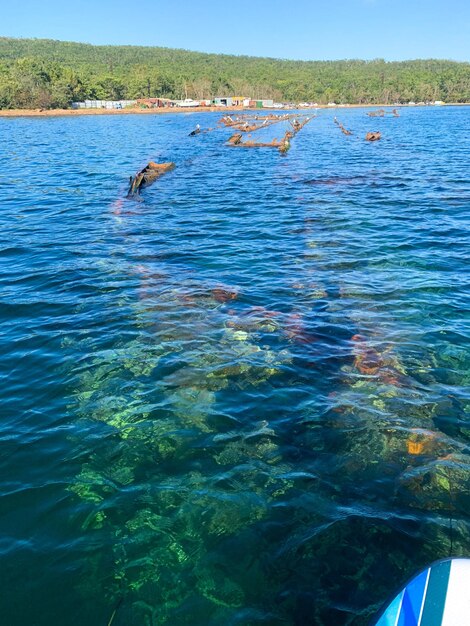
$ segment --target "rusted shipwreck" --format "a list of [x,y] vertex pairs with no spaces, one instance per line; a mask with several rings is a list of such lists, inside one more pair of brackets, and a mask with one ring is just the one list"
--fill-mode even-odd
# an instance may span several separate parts
[[234,133],[227,141],[227,145],[232,147],[249,148],[277,148],[281,154],[287,153],[291,145],[291,139],[312,119],[309,117],[300,120],[293,116],[284,117],[278,121],[289,121],[291,126],[291,130],[287,130],[280,141],[276,138],[269,142],[258,142],[250,140],[243,141],[241,132]]
[[150,185],[163,175],[175,168],[175,164],[173,162],[161,163],[149,162],[146,166],[133,177],[130,177],[130,186],[128,192],[128,197],[140,194],[141,189]]

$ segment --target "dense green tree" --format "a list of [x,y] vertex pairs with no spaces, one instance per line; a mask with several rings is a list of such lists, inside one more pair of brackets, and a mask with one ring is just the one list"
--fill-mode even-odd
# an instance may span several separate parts
[[349,60],[339,61],[294,61],[252,57],[208,54],[163,48],[127,46],[102,46],[46,40],[0,38],[0,108],[50,108],[70,106],[73,101],[88,99],[133,99],[143,97],[195,98],[200,99],[229,94],[257,98],[265,97],[292,102],[307,101],[349,103],[384,103],[443,100],[449,102],[470,102],[470,64],[441,60],[421,60],[398,62]]

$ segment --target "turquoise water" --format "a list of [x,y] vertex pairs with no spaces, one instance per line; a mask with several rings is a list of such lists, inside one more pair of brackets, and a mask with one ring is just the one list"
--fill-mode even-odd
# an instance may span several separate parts
[[[364,625],[408,577],[434,558],[470,554],[469,252],[469,108],[402,109],[400,118],[367,118],[365,110],[335,111],[340,121],[357,134],[346,138],[333,123],[333,111],[323,111],[300,132],[286,158],[274,151],[225,148],[226,129],[188,138],[196,123],[215,127],[217,114],[0,120],[0,297],[1,410],[0,487],[1,623],[7,626],[73,624],[78,626],[235,625]],[[151,160],[176,162],[176,169],[144,191],[140,199],[125,199],[128,177]],[[383,139],[373,145],[362,139],[368,130],[381,130]],[[263,133],[280,137],[285,130],[274,125]]]

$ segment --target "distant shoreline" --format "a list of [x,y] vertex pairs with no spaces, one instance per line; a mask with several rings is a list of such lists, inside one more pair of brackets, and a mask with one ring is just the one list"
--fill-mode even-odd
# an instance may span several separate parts
[[[234,113],[246,112],[259,113],[263,112],[272,113],[280,113],[285,110],[292,110],[288,109],[231,107],[197,107],[193,108],[165,107],[146,109],[137,108],[115,109],[49,109],[45,110],[33,109],[6,109],[0,110],[0,117],[49,117],[66,116],[109,115],[174,114],[216,112],[222,113],[227,112]],[[402,105],[378,104],[351,104],[349,105],[337,105],[333,107],[326,105],[318,105],[318,107],[295,109],[294,110],[301,110],[305,112],[320,109],[328,109],[332,110],[339,109],[362,108],[414,108],[422,105],[410,105],[406,104]],[[442,105],[424,105],[428,108],[439,108],[453,106],[468,106],[470,103],[447,103]]]

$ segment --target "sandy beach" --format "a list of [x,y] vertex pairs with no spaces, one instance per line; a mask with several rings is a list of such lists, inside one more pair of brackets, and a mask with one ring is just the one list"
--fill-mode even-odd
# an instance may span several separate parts
[[148,109],[144,108],[136,107],[135,108],[115,109],[96,108],[92,109],[8,109],[0,110],[0,117],[42,117],[65,116],[102,115],[164,114],[173,113],[212,112],[240,111],[245,110],[241,107],[235,107],[231,108],[225,107],[203,107],[187,108],[165,107]]

